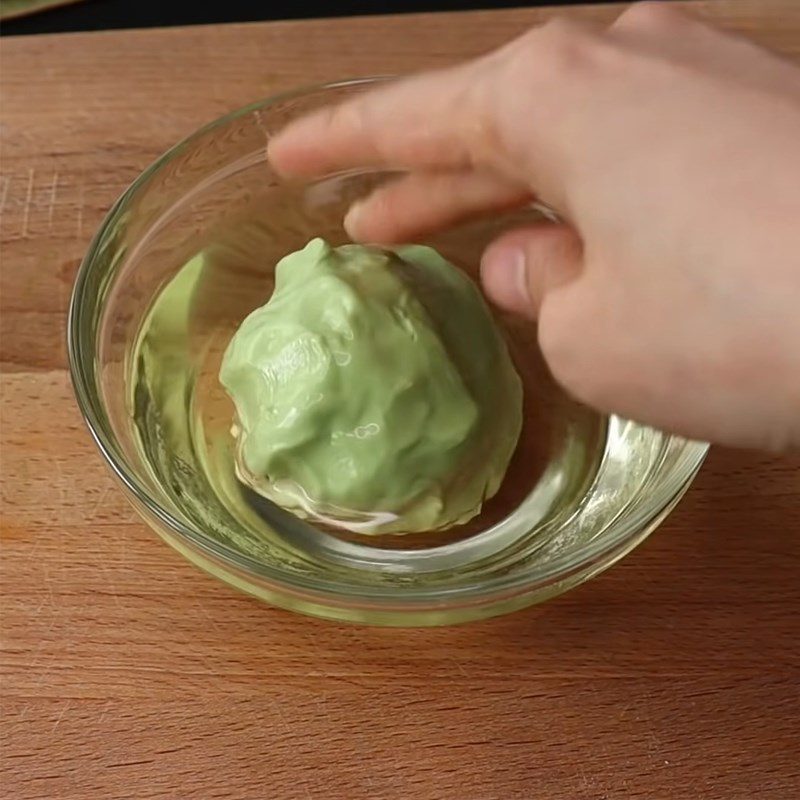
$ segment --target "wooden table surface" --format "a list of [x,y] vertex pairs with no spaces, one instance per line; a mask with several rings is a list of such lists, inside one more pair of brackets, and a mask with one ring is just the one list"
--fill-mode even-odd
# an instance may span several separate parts
[[[134,798],[532,800],[711,800],[790,799],[800,786],[800,460],[716,450],[680,508],[647,543],[602,577],[546,605],[487,622],[449,629],[405,630],[358,628],[294,616],[238,594],[186,564],[139,521],[111,480],[76,411],[66,371],[64,325],[70,285],[90,237],[114,198],[157,154],[200,124],[251,99],[300,84],[349,75],[403,71],[452,60],[498,44],[552,12],[529,10],[496,13],[282,23],[28,38],[2,41],[2,463],[2,755],[0,793],[9,798]],[[800,4],[752,1],[708,3],[702,10],[774,47],[800,58]],[[610,7],[571,11],[573,15],[607,21],[617,10]]]

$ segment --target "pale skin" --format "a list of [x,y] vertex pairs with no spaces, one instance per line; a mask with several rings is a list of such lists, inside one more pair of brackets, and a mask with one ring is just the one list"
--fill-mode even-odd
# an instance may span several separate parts
[[574,396],[594,407],[691,437],[731,445],[781,450],[800,446],[800,67],[664,4],[645,3],[632,6],[607,28],[589,28],[558,20],[534,29],[500,49],[460,65],[399,80],[293,123],[270,142],[269,158],[284,175],[307,178],[349,168],[371,166],[405,170],[408,174],[352,207],[344,223],[353,239],[386,243],[414,240],[459,221],[540,200],[556,211],[564,223],[536,225],[502,234],[483,254],[481,269],[485,293],[498,306],[538,321],[539,344],[556,379]]

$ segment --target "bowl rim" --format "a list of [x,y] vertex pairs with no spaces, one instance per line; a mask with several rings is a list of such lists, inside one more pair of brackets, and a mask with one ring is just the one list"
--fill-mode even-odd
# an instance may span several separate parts
[[348,584],[344,581],[324,586],[320,580],[277,569],[222,543],[177,517],[154,498],[130,467],[116,442],[95,380],[96,338],[91,339],[91,352],[84,347],[81,334],[87,283],[95,268],[97,253],[111,228],[130,200],[170,161],[208,133],[246,115],[292,99],[343,89],[377,84],[393,78],[388,75],[376,75],[308,85],[269,96],[245,105],[207,123],[177,142],[143,170],[111,206],[90,243],[76,275],[68,309],[66,337],[69,372],[79,411],[105,461],[137,507],[142,508],[174,536],[232,570],[269,583],[274,590],[308,595],[330,602],[338,598],[340,605],[350,601],[365,602],[373,605],[412,608],[446,600],[485,604],[496,603],[499,598],[531,592],[537,588],[551,585],[614,556],[630,541],[653,529],[687,489],[705,459],[709,446],[705,443],[671,437],[683,444],[679,457],[650,503],[637,509],[622,522],[615,520],[604,533],[578,548],[556,556],[541,569],[462,582],[450,587],[418,586],[389,587],[384,585]]

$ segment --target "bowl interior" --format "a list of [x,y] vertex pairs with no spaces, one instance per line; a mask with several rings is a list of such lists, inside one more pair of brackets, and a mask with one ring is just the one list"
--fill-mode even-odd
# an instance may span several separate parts
[[[683,490],[702,459],[705,448],[617,418],[604,418],[568,398],[553,381],[539,353],[534,328],[521,320],[498,316],[525,386],[525,420],[522,438],[502,489],[474,521],[444,534],[370,538],[314,527],[242,488],[233,473],[232,406],[216,379],[222,353],[241,319],[271,295],[275,262],[319,235],[336,245],[348,241],[340,223],[349,204],[392,175],[378,172],[339,173],[305,185],[279,180],[266,163],[265,146],[271,134],[295,116],[368,86],[360,81],[286,96],[239,111],[190,137],[145,172],[111,212],[88,254],[76,285],[71,314],[70,352],[78,397],[97,441],[137,502],[165,529],[235,568],[280,585],[346,597],[371,597],[406,602],[482,594],[551,582],[619,550],[622,543],[646,531]],[[425,241],[476,279],[481,250],[502,230],[538,217],[539,211],[528,209],[455,229]]]

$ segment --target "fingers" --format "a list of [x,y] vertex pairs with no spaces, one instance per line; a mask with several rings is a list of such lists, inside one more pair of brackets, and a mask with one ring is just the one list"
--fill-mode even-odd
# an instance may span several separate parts
[[581,240],[573,229],[563,224],[541,223],[534,226],[518,229],[502,235],[489,246],[483,256],[481,266],[481,279],[488,298],[502,308],[532,318],[536,317],[546,293],[576,278],[582,272],[583,250]]
[[283,175],[305,178],[357,168],[373,167],[414,172],[492,171],[512,181],[523,180],[556,208],[563,199],[561,166],[571,135],[561,118],[572,119],[583,97],[584,69],[597,37],[594,32],[575,25],[549,23],[528,32],[497,51],[463,64],[394,81],[296,120],[274,136],[268,144],[268,157],[274,168]]
[[345,229],[354,240],[387,243],[409,241],[424,235],[490,212],[499,212],[521,207],[532,200],[531,192],[526,186],[513,183],[487,172],[459,172],[423,173],[407,175],[380,188],[351,208],[345,219]]
[[[275,169],[286,176],[307,177],[358,167],[384,167],[409,170],[452,171],[488,166],[514,178],[540,139],[560,145],[564,136],[551,133],[559,130],[558,115],[572,113],[574,99],[566,89],[572,84],[586,82],[586,65],[591,63],[600,38],[596,29],[556,20],[535,28],[491,54],[449,68],[432,71],[394,81],[294,121],[272,138],[268,145],[268,156]],[[612,30],[646,36],[656,31],[661,40],[670,40],[664,29],[687,27],[687,17],[661,3],[641,3],[624,12],[612,26]],[[528,101],[535,122],[521,121]]]
[[471,166],[480,144],[475,142],[483,135],[482,126],[475,123],[490,118],[485,102],[484,86],[491,82],[490,67],[480,60],[396,81],[297,120],[275,136],[268,145],[268,156],[275,169],[283,174],[301,177],[328,173],[357,166],[381,166],[410,169],[459,169]]

